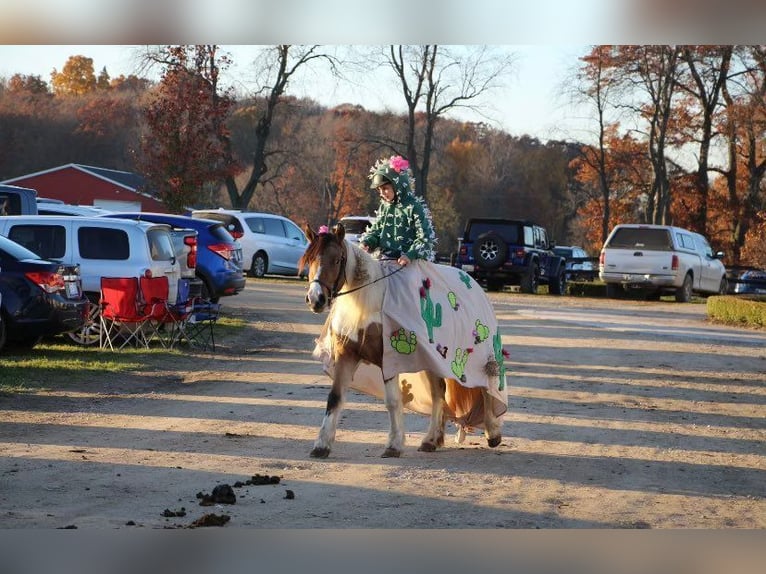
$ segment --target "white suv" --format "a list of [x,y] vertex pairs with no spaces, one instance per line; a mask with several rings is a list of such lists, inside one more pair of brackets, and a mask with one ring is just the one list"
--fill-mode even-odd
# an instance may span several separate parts
[[99,303],[101,277],[139,277],[145,275],[168,277],[170,290],[169,296],[171,301],[176,301],[178,281],[181,275],[181,267],[174,250],[170,226],[142,221],[80,216],[25,215],[0,217],[0,234],[29,249],[43,258],[56,261],[69,265],[79,265],[83,291],[91,302],[91,317],[82,332],[71,333],[70,337],[79,344],[89,345],[98,343]]
[[303,232],[296,223],[285,217],[273,214],[254,212],[245,212],[237,210],[214,209],[192,211],[192,217],[210,219],[223,222],[231,234],[241,244],[243,255],[243,267],[251,277],[262,277],[267,274],[292,275],[303,275],[303,270],[298,270],[298,261],[308,247],[308,241]]

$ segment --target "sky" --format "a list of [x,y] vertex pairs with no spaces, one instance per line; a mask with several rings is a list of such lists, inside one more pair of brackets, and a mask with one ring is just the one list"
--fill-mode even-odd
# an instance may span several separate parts
[[[758,0],[513,0],[267,0],[0,0],[4,15],[0,21],[0,77],[9,77],[15,73],[39,75],[48,82],[52,68],[61,69],[70,55],[83,55],[93,59],[96,72],[105,67],[112,77],[136,72],[136,45],[213,43],[230,48],[236,67],[232,69],[232,81],[246,88],[249,67],[259,46],[280,44],[367,45],[409,44],[488,45],[509,50],[516,55],[516,65],[501,92],[493,92],[490,102],[484,102],[494,126],[516,136],[527,134],[544,140],[553,139],[589,141],[588,111],[568,106],[565,94],[578,60],[597,44],[666,43],[762,43],[766,22],[766,3]],[[348,87],[332,85],[326,76],[293,81],[287,93],[308,97],[326,106],[352,102],[373,111],[385,108],[402,112],[401,95],[376,80],[375,86]],[[487,118],[459,114],[454,118],[477,121]]]
[[[530,135],[543,140],[576,137],[584,113],[569,106],[562,94],[562,85],[577,66],[579,57],[588,52],[589,45],[508,45],[498,49],[508,50],[514,57],[514,67],[505,79],[505,88],[492,92],[491,101],[485,103],[485,117],[463,111],[454,117],[474,121],[487,121],[496,127],[514,135]],[[53,69],[61,71],[69,56],[82,55],[93,59],[94,70],[98,73],[105,67],[111,77],[139,73],[139,55],[145,47],[140,45],[0,45],[0,77],[10,78],[13,74],[37,75],[47,82]],[[328,107],[344,103],[358,104],[372,111],[393,110],[404,111],[402,96],[388,71],[389,89],[382,90],[379,85],[354,85],[350,83],[336,83],[331,77],[304,79],[298,78],[288,87],[288,92],[298,97],[308,97]],[[248,74],[260,46],[222,45],[222,49],[231,54],[235,64],[225,79],[239,90],[246,91],[250,88],[247,81]]]

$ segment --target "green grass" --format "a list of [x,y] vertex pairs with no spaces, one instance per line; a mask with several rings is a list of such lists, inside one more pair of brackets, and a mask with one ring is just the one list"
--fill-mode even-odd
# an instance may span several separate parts
[[[156,369],[171,357],[176,359],[189,355],[185,348],[167,349],[157,346],[149,349],[126,347],[119,350],[102,350],[97,347],[83,347],[61,342],[62,338],[58,337],[42,343],[30,350],[6,346],[0,354],[0,392],[13,393],[48,390],[90,380],[95,376],[111,375]],[[221,315],[215,326],[216,343],[225,344],[226,338],[231,337],[246,327],[245,320]]]

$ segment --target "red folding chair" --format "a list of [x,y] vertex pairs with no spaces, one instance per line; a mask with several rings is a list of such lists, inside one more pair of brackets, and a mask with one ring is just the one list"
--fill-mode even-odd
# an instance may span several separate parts
[[100,345],[102,349],[108,347],[112,350],[121,349],[130,344],[144,347],[148,347],[148,342],[143,331],[146,318],[139,296],[139,286],[138,279],[134,277],[124,278],[102,277],[101,282],[100,311]]
[[169,303],[169,284],[167,276],[151,277],[141,276],[139,280],[140,295],[143,302],[143,311],[145,318],[145,336],[148,344],[156,340],[164,347],[172,347],[173,343],[175,322]]

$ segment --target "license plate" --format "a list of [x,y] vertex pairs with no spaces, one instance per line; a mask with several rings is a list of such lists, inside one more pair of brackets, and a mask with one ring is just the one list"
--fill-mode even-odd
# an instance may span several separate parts
[[67,297],[71,299],[80,298],[80,292],[78,284],[75,282],[65,282],[66,288]]
[[466,272],[473,272],[474,270],[474,265],[470,264],[463,264],[461,267],[462,270]]

